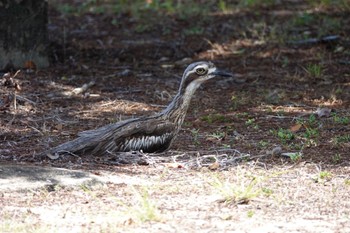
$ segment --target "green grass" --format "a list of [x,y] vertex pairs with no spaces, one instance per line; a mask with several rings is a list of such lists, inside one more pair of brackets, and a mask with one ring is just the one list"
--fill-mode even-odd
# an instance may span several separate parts
[[215,132],[209,135],[208,136],[215,139],[219,141],[223,139],[224,139],[224,138],[226,135],[226,133],[222,132]]
[[286,68],[290,63],[290,61],[288,57],[283,57],[282,60],[282,68]]
[[258,147],[261,148],[267,148],[267,147],[269,144],[269,142],[262,140],[261,139],[258,143]]
[[57,10],[63,14],[68,15],[74,14],[79,12],[73,5],[65,3],[66,4],[60,4],[56,6]]
[[253,210],[249,210],[247,213],[247,217],[250,218],[252,218],[254,215],[254,211]]
[[337,136],[335,137],[334,140],[337,144],[347,143],[350,142],[350,134],[345,134],[347,135]]
[[204,33],[205,29],[202,27],[198,26],[194,26],[190,28],[186,28],[183,30],[183,34],[187,36],[192,35],[201,35]]
[[149,32],[153,30],[154,29],[154,25],[152,24],[144,23],[140,23],[136,25],[135,28],[135,32],[140,33]]
[[225,13],[228,12],[229,8],[228,10],[228,6],[225,0],[219,0],[218,4],[218,8],[221,9],[219,10]]
[[240,0],[238,5],[249,8],[266,7],[274,5],[278,1],[274,0]]
[[322,26],[323,27],[319,27],[317,31],[318,35],[318,37],[324,36],[332,34],[338,34],[341,29],[342,29],[342,22],[340,19],[331,17],[330,17],[325,16],[321,18],[320,26],[321,24]]
[[296,16],[292,19],[291,23],[293,27],[297,27],[306,26],[315,23],[316,19],[316,16],[312,14],[304,12],[304,13],[301,14]]
[[[322,122],[317,118],[315,114],[311,114],[308,118],[304,119],[297,119],[297,124],[301,127],[296,130],[292,129],[294,126],[289,129],[280,128],[277,130],[270,130],[270,133],[278,138],[282,144],[286,146],[290,149],[298,151],[302,151],[305,147],[309,147],[318,146],[321,133],[319,132],[322,128]],[[298,160],[298,158],[295,159]]]
[[246,126],[251,127],[256,130],[259,129],[259,125],[257,124],[255,119],[254,118],[250,118],[246,120],[245,123]]
[[315,182],[318,183],[324,184],[325,182],[330,180],[333,176],[334,175],[330,172],[326,171],[321,171],[314,179]]
[[289,156],[291,160],[291,161],[295,163],[300,161],[302,157],[302,154],[299,152],[295,152],[297,153],[291,153]]
[[126,206],[128,210],[126,214],[127,214],[133,219],[139,222],[156,221],[160,221],[161,217],[160,216],[159,211],[153,200],[150,197],[149,191],[147,188],[143,187],[139,190],[134,188],[133,194],[134,194],[136,202],[134,205],[130,206]]
[[303,134],[306,139],[308,139],[315,138],[319,136],[319,131],[317,129],[309,127],[306,127],[306,132]]
[[263,186],[262,191],[265,196],[270,196],[274,193],[273,190],[265,187],[264,188]]
[[[334,35],[339,34],[345,21],[337,16],[330,16],[323,14],[319,14],[312,12],[304,12],[293,17],[287,22],[283,28],[286,32],[288,41],[296,41],[313,38],[321,38],[325,36]],[[323,25],[319,26],[315,27],[315,25]]]
[[332,162],[335,164],[341,163],[342,161],[342,156],[338,153],[332,156]]
[[302,125],[305,129],[305,132],[302,133],[302,135],[299,135],[300,138],[306,140],[305,146],[309,147],[312,146],[316,146],[318,145],[317,140],[319,136],[319,130],[320,122],[317,120],[316,115],[312,114],[306,119],[307,120],[301,119],[297,120],[297,123]]
[[223,202],[227,204],[243,204],[247,203],[253,199],[261,194],[261,189],[257,186],[258,182],[257,178],[253,177],[249,182],[242,181],[239,183],[232,183],[228,181],[223,181],[218,178],[219,177],[214,177],[213,181],[211,183],[212,187],[219,191],[223,198]]
[[225,115],[219,114],[211,114],[207,115],[203,116],[202,115],[201,120],[207,122],[208,124],[219,123],[224,123],[229,121],[229,120]]
[[328,179],[332,177],[332,173],[325,171],[321,171],[319,174],[320,179]]
[[350,118],[345,116],[346,117],[342,117],[335,113],[332,113],[332,118],[334,123],[339,124],[348,125],[350,122]]
[[311,5],[315,7],[319,7],[334,8],[345,10],[350,9],[350,2],[347,0],[307,0],[307,2]]
[[253,125],[255,123],[255,119],[253,118],[249,118],[251,119],[246,120],[245,124],[246,126]]
[[194,144],[196,145],[200,145],[199,136],[199,129],[192,129],[191,132]]
[[269,197],[275,194],[271,188],[264,186],[269,184],[269,180],[273,177],[277,177],[287,172],[286,171],[280,172],[265,173],[262,175],[255,173],[247,173],[242,170],[238,169],[235,173],[234,177],[223,179],[220,173],[213,174],[210,178],[209,184],[223,197],[219,200],[226,204],[246,204],[258,197],[262,195]]
[[304,147],[304,143],[300,142],[291,142],[288,146],[290,147],[288,148],[298,151],[302,151],[302,150]]
[[238,109],[238,108],[241,104],[240,98],[234,95],[231,97],[232,106],[232,110],[234,110],[234,111]]
[[310,76],[314,78],[318,78],[322,77],[322,76],[324,72],[324,70],[321,64],[308,64],[305,68],[306,73]]
[[323,15],[319,15],[317,14],[304,12],[304,13],[298,15],[291,19],[290,23],[290,27],[296,28],[301,27],[310,27],[316,25],[322,25],[322,27],[318,27],[317,30],[317,36],[324,36],[328,34],[333,32],[333,33],[341,29],[341,21],[337,18]]
[[311,114],[308,119],[307,123],[310,125],[315,125],[317,122],[316,115],[315,114]]
[[290,141],[294,139],[295,138],[295,134],[288,129],[279,128],[276,133],[278,138],[279,138],[282,143],[285,144]]

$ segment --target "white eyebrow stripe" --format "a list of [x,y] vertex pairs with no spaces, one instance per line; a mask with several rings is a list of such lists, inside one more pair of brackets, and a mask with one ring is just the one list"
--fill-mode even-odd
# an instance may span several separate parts
[[216,70],[215,66],[214,68],[210,68],[208,71],[209,74],[215,72]]

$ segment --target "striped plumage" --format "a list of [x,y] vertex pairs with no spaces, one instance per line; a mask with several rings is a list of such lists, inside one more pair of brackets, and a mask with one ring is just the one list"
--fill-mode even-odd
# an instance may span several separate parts
[[232,75],[218,70],[213,63],[204,61],[194,63],[188,66],[183,75],[181,83],[177,94],[167,108],[155,115],[146,117],[131,119],[112,124],[93,130],[85,131],[78,134],[79,137],[56,147],[50,150],[46,153],[50,158],[57,158],[62,153],[72,153],[76,154],[89,153],[96,155],[101,155],[107,153],[134,151],[141,151],[151,153],[163,152],[169,148],[180,129],[185,117],[191,98],[199,86],[204,82],[216,76],[230,76]]

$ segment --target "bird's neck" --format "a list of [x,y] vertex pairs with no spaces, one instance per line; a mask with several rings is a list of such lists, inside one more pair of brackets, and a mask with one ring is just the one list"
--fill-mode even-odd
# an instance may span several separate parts
[[194,81],[192,82],[186,86],[182,82],[181,84],[177,94],[176,95],[170,104],[169,104],[167,108],[163,110],[161,114],[169,120],[174,122],[175,123],[180,127],[181,126],[183,122],[189,106],[190,104],[191,99],[195,92],[198,88],[202,82],[198,82]]

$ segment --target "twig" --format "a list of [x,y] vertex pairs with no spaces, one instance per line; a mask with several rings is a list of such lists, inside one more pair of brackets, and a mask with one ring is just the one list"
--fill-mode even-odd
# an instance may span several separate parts
[[17,110],[17,105],[16,101],[17,103],[16,98],[16,91],[14,91],[13,96],[14,96],[13,100],[14,106],[14,110]]
[[81,161],[81,157],[80,156],[69,151],[60,151],[54,154],[54,155],[50,153],[45,153],[47,157],[51,158],[49,159],[55,160],[59,158],[61,154],[62,155],[71,155],[75,157],[80,159]]
[[264,118],[270,119],[270,118],[285,119],[294,119],[298,117],[281,116],[268,115]]
[[89,88],[95,85],[95,81],[91,81],[91,82],[85,84],[81,87],[73,89],[72,93],[77,94],[82,94],[86,92]]
[[21,71],[22,70],[17,70],[17,72],[11,77],[14,78],[21,72]]
[[31,103],[32,105],[36,105],[37,103],[29,99],[22,96],[18,95],[15,94],[15,97],[18,97],[16,98],[22,101]]
[[321,43],[328,43],[337,41],[341,38],[340,37],[339,35],[329,35],[331,36],[327,36],[320,38],[312,38],[303,40],[293,41],[289,41],[288,43],[292,45],[309,45]]
[[27,126],[37,132],[42,136],[44,135],[40,130],[32,126]]

